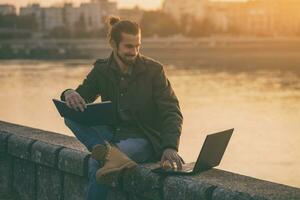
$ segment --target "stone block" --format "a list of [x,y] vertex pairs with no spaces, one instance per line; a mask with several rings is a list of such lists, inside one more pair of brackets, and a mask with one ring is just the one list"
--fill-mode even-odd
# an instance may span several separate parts
[[213,192],[213,200],[226,199],[252,199],[259,200],[263,199],[282,200],[300,200],[300,189],[285,185],[273,183],[268,181],[258,179],[234,173],[216,169],[212,169],[202,173],[196,176],[192,177],[194,181],[204,181],[217,187]]
[[79,150],[83,151],[87,151],[87,150],[83,144],[81,144],[79,140],[74,137],[63,134],[48,131],[34,128],[26,126],[20,125],[2,121],[0,121],[0,131],[5,132],[24,137],[29,138],[36,140],[48,142],[48,143],[60,145],[65,147]]
[[0,193],[0,200],[16,200],[20,199],[20,198],[13,194],[9,193]]
[[128,194],[127,193],[118,189],[112,188],[110,188],[108,192],[107,200],[128,200],[128,196],[127,198]]
[[215,189],[212,195],[212,200],[267,200],[266,198],[260,197],[256,195],[254,195],[252,196],[246,193],[236,191],[232,191],[232,190],[220,187],[219,187]]
[[88,182],[87,178],[85,177],[80,176],[72,174],[66,173],[64,175],[64,184],[63,188],[64,194],[64,200],[79,200],[86,199]]
[[11,193],[12,187],[12,180],[13,176],[12,165],[12,156],[6,154],[2,156],[2,159],[0,159],[0,194],[9,193]]
[[67,148],[63,148],[59,153],[58,158],[58,168],[63,171],[66,172],[81,176],[87,176],[87,169],[89,154],[86,152],[84,152],[72,149]]
[[62,146],[51,144],[40,141],[36,141],[32,146],[31,151],[31,160],[39,164],[45,165],[46,166],[55,167],[57,166],[58,156],[59,151],[63,148]]
[[157,200],[162,199],[161,188],[162,188],[161,181],[161,177],[160,177],[156,174],[152,172],[151,173],[151,169],[142,165],[139,165],[138,167],[132,170],[128,171],[125,172],[123,178],[123,189],[127,192],[131,194],[138,194],[142,197],[153,199]]
[[36,176],[37,182],[37,199],[40,200],[57,200],[62,199],[62,185],[63,179],[62,181],[63,176],[62,172],[58,171],[57,169],[51,168],[44,166],[41,165],[37,166],[37,178]]
[[209,200],[213,190],[215,189],[215,186],[201,182],[196,182],[190,179],[189,180],[189,176],[170,176],[165,179],[164,184],[163,192],[164,194],[164,200],[171,200],[175,199],[179,200],[183,200],[187,199],[192,200]]
[[31,139],[15,135],[11,135],[8,139],[8,153],[16,157],[23,159],[30,159],[30,153],[32,144],[36,141]]
[[36,196],[36,192],[35,190],[36,186],[35,175],[35,165],[33,162],[21,159],[15,158],[14,157],[13,166],[14,164],[13,171],[13,191],[23,200],[34,200]]
[[144,196],[140,196],[137,194],[129,194],[128,198],[126,199],[129,200],[156,200],[152,198],[151,197],[149,198]]
[[2,156],[7,153],[7,143],[8,137],[12,134],[2,131],[0,131],[0,160]]

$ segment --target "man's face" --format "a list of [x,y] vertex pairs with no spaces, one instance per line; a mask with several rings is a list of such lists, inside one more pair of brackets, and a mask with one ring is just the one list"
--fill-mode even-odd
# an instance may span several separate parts
[[140,46],[141,44],[141,34],[134,35],[125,33],[123,33],[121,34],[122,38],[118,46],[116,45],[113,46],[114,53],[116,53],[116,54],[121,61],[125,64],[130,65],[134,63],[139,53]]

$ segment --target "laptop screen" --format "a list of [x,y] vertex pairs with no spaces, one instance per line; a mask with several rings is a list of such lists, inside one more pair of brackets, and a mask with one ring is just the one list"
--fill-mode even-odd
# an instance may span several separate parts
[[220,164],[222,158],[230,139],[234,129],[230,129],[224,131],[208,135],[207,135],[197,160],[193,172],[198,172],[205,171]]

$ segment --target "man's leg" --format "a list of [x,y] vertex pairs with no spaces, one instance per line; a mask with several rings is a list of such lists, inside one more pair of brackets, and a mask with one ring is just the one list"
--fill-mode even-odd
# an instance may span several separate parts
[[127,139],[119,141],[121,142],[116,143],[117,147],[130,158],[136,162],[139,163],[144,163],[150,161],[154,158],[154,152],[150,143],[148,140],[141,138],[129,138]]
[[[111,140],[113,136],[112,131],[109,127],[105,126],[101,126],[89,127],[82,125],[81,124],[65,118],[65,123],[70,129],[74,134],[79,141],[84,144],[89,151],[92,151],[93,147],[98,144],[104,144],[104,141],[111,141]],[[97,170],[101,167],[101,164],[96,160],[91,158],[89,159],[88,168],[88,183],[87,200],[95,200],[106,199],[107,193],[107,186],[101,184],[97,184],[95,175]]]
[[[139,163],[144,163],[152,160],[154,156],[154,152],[151,145],[150,144],[146,139],[136,138],[129,138],[125,140],[122,140],[116,144],[117,147],[130,158],[136,162]],[[90,179],[91,186],[88,188],[92,190],[89,193],[88,199],[97,199],[105,200],[107,196],[108,187],[103,184],[101,184],[97,183],[96,178],[96,172],[103,166],[96,163],[99,163],[93,159],[90,159],[89,176],[92,181]]]
[[98,144],[104,144],[104,140],[105,141],[111,142],[113,136],[112,131],[112,129],[108,126],[97,126],[89,127],[65,118],[65,123],[69,129],[73,132],[77,139],[83,144],[84,144],[89,151],[92,151],[93,147]]
[[[113,135],[111,130],[107,127],[100,126],[92,127],[87,127],[73,121],[65,119],[65,123],[72,131],[77,138],[91,151],[93,147],[97,144],[103,144],[104,140],[111,141]],[[128,139],[117,142],[116,146],[130,158],[138,163],[142,163],[150,161],[153,158],[154,154],[152,147],[149,142],[145,139],[137,138],[128,138]],[[106,185],[96,183],[96,173],[98,169],[103,166],[99,162],[95,160],[90,158],[89,161],[89,176],[88,195],[87,199],[90,200],[97,199],[101,199],[105,200],[107,195],[107,191],[108,189]]]

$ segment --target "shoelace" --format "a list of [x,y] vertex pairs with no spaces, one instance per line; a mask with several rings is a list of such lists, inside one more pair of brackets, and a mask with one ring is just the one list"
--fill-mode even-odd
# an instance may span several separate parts
[[105,149],[106,147],[105,152],[106,152],[104,158],[104,160],[105,162],[109,160],[108,158],[111,153],[111,145],[107,142],[105,142]]

